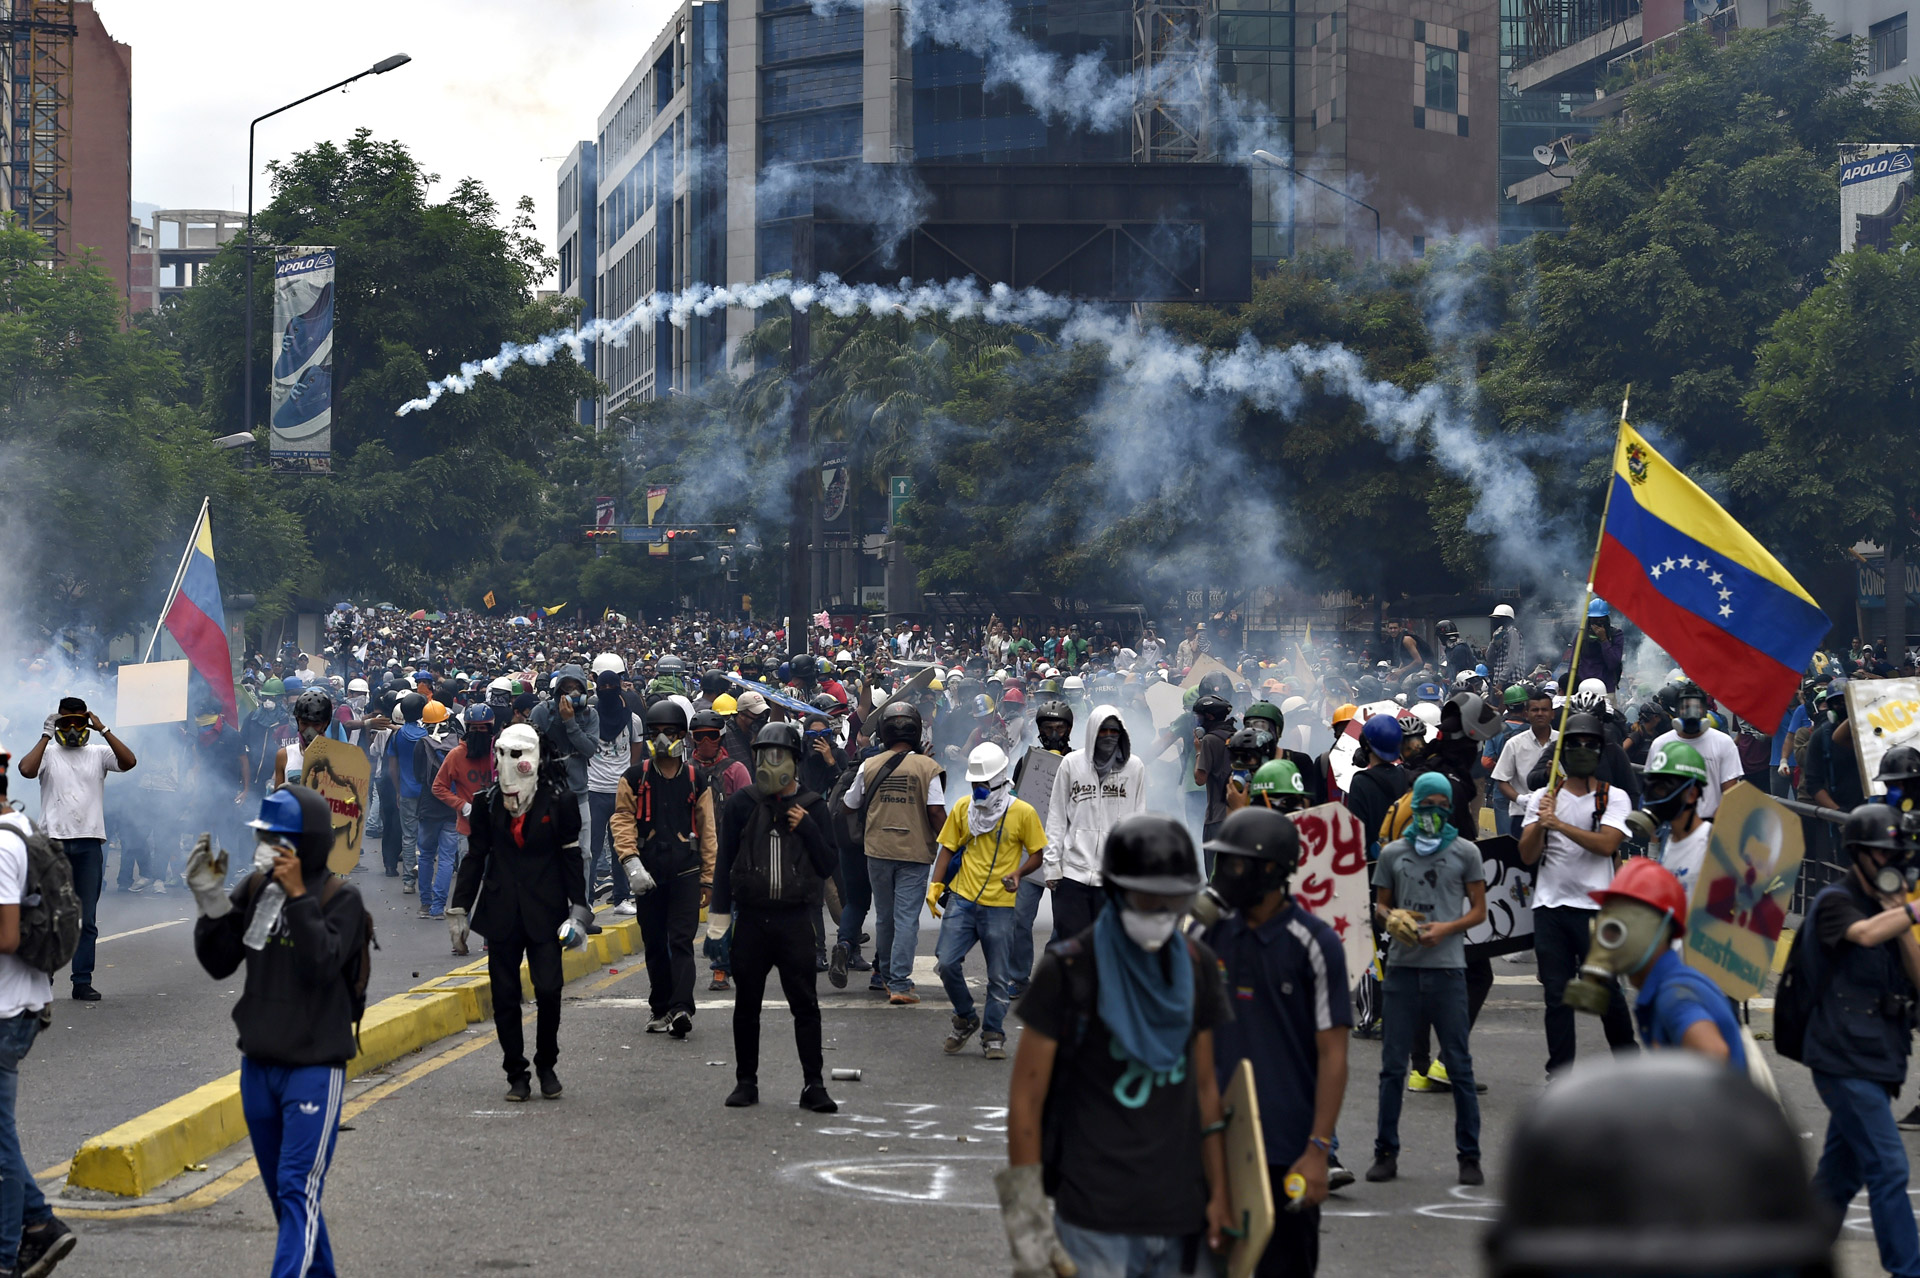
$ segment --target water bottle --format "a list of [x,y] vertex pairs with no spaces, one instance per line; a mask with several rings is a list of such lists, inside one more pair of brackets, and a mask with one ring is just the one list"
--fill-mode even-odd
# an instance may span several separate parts
[[[243,937],[243,945],[256,952],[262,950],[280,918],[286,898],[285,889],[277,882],[269,878],[258,898],[252,918]],[[273,848],[262,845],[255,848],[255,869],[264,874],[271,874],[274,858]]]

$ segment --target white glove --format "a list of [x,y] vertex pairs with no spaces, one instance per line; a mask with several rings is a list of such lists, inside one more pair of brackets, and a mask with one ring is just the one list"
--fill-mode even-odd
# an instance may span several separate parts
[[730,914],[710,913],[709,917],[707,934],[709,939],[718,940],[724,937],[729,929],[731,921]]
[[1079,1271],[1056,1234],[1044,1190],[1040,1165],[1030,1165],[1005,1167],[995,1174],[994,1180],[1011,1249],[1014,1278],[1073,1278]]
[[49,714],[43,722],[43,735],[51,737],[54,732],[57,714]]
[[635,896],[643,895],[657,887],[656,882],[644,866],[639,856],[635,855],[624,859],[621,863],[631,890]]
[[456,951],[462,952],[470,930],[468,910],[458,908],[448,908],[445,913],[451,943]]
[[228,855],[223,849],[215,856],[209,834],[203,833],[199,837],[186,863],[184,877],[195,898],[199,914],[210,919],[222,918],[232,910],[232,903],[225,889],[228,866]]
[[470,801],[462,805],[462,810],[461,815],[464,817],[470,817],[472,810],[472,805]]

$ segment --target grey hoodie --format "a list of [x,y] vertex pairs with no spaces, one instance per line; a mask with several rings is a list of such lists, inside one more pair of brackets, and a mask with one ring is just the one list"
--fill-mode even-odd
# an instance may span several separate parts
[[[592,696],[588,696],[570,721],[559,713],[557,700],[545,701],[535,708],[530,719],[530,726],[541,736],[543,756],[564,762],[570,791],[576,795],[588,793],[588,764],[597,749],[599,733],[598,711]],[[554,684],[569,678],[577,680],[585,691],[590,694],[593,685],[583,669],[575,663],[559,667],[554,673]]]

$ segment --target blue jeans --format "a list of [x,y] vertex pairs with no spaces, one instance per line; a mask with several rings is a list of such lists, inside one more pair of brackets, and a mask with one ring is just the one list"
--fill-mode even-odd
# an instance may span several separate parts
[[1813,1083],[1831,1115],[1825,1143],[1813,1180],[1813,1190],[1843,1216],[1856,1193],[1864,1186],[1868,1193],[1870,1214],[1881,1266],[1895,1278],[1913,1278],[1920,1273],[1920,1238],[1908,1193],[1909,1162],[1886,1089],[1881,1084],[1863,1079],[1841,1077],[1813,1070]]
[[1454,1101],[1457,1156],[1464,1158],[1479,1158],[1479,1109],[1470,1053],[1467,989],[1464,969],[1425,968],[1390,966],[1382,983],[1385,1022],[1379,1088],[1376,1156],[1394,1156],[1400,1151],[1398,1129],[1415,1029],[1423,1017],[1438,1035],[1440,1058],[1448,1071]]
[[103,884],[105,855],[104,840],[75,838],[62,841],[74,877],[74,886],[82,908],[81,935],[72,963],[71,979],[74,986],[90,985],[94,968],[97,937],[97,907]]
[[874,942],[874,979],[884,981],[890,993],[903,994],[913,991],[912,971],[917,942],[918,921],[931,875],[931,865],[870,857],[866,858],[875,911]]
[[407,796],[403,794],[396,797],[396,810],[400,823],[400,872],[404,884],[412,884],[416,882],[419,849],[418,842],[418,821],[419,795]]
[[419,895],[423,906],[436,917],[444,914],[454,871],[460,855],[460,839],[454,817],[423,816],[418,821],[418,844],[420,851]]
[[41,1027],[37,1013],[31,1012],[0,1021],[0,1268],[10,1269],[15,1264],[23,1228],[51,1218],[52,1213],[26,1164],[17,1133],[16,1121],[19,1063],[29,1052]]
[[1016,900],[1015,919],[1009,950],[1009,997],[1016,1000],[1024,995],[1030,980],[1033,964],[1033,934],[1039,905],[1046,891],[1041,873],[1037,871],[1021,881]]
[[278,1236],[271,1274],[276,1278],[331,1278],[336,1273],[320,1205],[324,1182],[337,1138],[345,1076],[341,1066],[280,1067],[268,1065],[243,1057],[240,1075],[241,1100],[255,1159],[276,1217]]
[[[1176,1278],[1182,1274],[1185,1239],[1175,1236],[1128,1235],[1099,1232],[1078,1227],[1067,1222],[1056,1213],[1054,1220],[1055,1229],[1063,1247],[1078,1266],[1080,1278]],[[1216,1272],[1203,1238],[1197,1249],[1196,1266],[1191,1272],[1199,1278],[1208,1278]]]
[[976,1004],[964,976],[963,962],[976,943],[981,947],[987,968],[988,984],[983,1030],[988,1035],[1002,1035],[1005,1015],[1010,1002],[1009,985],[1009,962],[1017,909],[1011,906],[985,906],[950,894],[936,945],[936,967],[956,1015],[964,1019],[973,1017]]

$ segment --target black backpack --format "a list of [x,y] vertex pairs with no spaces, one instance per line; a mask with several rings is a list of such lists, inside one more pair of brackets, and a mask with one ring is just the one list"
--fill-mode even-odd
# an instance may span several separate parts
[[[820,878],[813,869],[798,833],[786,828],[785,814],[790,805],[804,806],[818,800],[818,796],[802,789],[786,803],[758,800],[754,805],[734,857],[729,876],[729,888],[736,903],[750,906],[799,905],[816,899]],[[779,856],[773,855],[773,833],[779,833]]]
[[28,829],[23,834],[17,823],[8,826],[22,838],[27,850],[26,875],[19,907],[19,935],[15,957],[51,976],[71,962],[80,941],[82,907],[74,883],[71,863],[63,850],[24,814],[19,814]]
[[1824,998],[1832,978],[1831,965],[1816,987],[1806,953],[1807,944],[1818,944],[1817,938],[1810,943],[1808,938],[1814,927],[1814,908],[1810,907],[1800,929],[1795,934],[1776,990],[1773,1019],[1773,1041],[1776,1052],[1784,1058],[1803,1063],[1806,1035],[1815,1006]]

